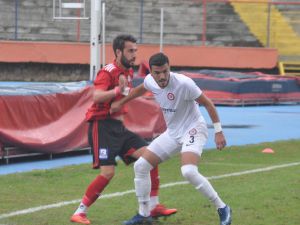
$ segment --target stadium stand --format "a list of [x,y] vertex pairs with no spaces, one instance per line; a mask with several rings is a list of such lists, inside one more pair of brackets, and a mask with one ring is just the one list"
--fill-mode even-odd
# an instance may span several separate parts
[[299,75],[300,53],[300,36],[299,38],[300,30],[300,12],[299,14],[300,7],[300,3],[295,2],[283,1],[278,2],[274,1],[272,2],[263,0],[260,3],[255,1],[243,3],[232,1],[232,4],[237,14],[239,14],[241,18],[251,31],[257,38],[263,46],[275,48],[278,50],[279,57],[279,61],[278,65],[280,74]]

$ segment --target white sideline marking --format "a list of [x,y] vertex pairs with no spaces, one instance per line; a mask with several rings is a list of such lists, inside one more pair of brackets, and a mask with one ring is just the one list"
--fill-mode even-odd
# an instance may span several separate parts
[[[2,219],[20,215],[32,213],[46,209],[57,208],[67,205],[73,204],[82,202],[80,198],[76,200],[66,201],[53,204],[35,207],[4,214],[0,214],[0,219]],[[289,167],[300,165],[300,162],[296,162],[292,163],[284,164],[279,165],[262,168],[255,169],[232,173],[215,176],[207,177],[210,180],[218,179],[237,176],[256,173],[274,170]],[[133,193],[136,191],[134,189],[122,192],[114,192],[116,193],[102,195],[101,198],[109,198],[118,197]],[[160,188],[165,188],[180,185],[188,184],[188,182],[186,181],[182,181],[180,182],[175,182],[161,185]]]

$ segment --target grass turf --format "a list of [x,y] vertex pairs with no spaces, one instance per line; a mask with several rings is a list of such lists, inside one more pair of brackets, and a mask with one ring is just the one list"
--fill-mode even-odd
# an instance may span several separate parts
[[[218,179],[211,179],[212,184],[223,200],[233,208],[233,225],[297,225],[300,220],[298,209],[300,201],[300,165],[243,175],[226,177]],[[43,170],[0,176],[0,217],[15,211],[67,201],[80,200],[87,186],[100,171],[90,169],[91,165],[85,164],[49,170]],[[243,146],[228,147],[223,151],[205,151],[199,166],[200,172],[209,178],[215,176],[294,162],[300,162],[300,140],[286,141]],[[218,217],[214,208],[207,199],[201,196],[191,185],[185,184],[160,189],[160,201],[170,207],[178,208],[178,213],[166,220],[161,219],[155,224],[168,225],[212,225],[219,224]],[[118,224],[134,215],[137,209],[136,196],[132,193],[123,196],[98,199],[96,203],[90,208],[88,216],[94,225],[113,225]],[[19,225],[70,225],[69,218],[80,202],[20,215],[15,215],[0,219],[0,224]],[[133,190],[133,170],[131,166],[127,167],[120,162],[115,177],[103,194],[104,196],[111,193]],[[180,172],[180,162],[177,156],[160,165],[161,185],[174,182],[183,181]],[[262,154],[262,150],[268,147],[274,150],[276,154]]]

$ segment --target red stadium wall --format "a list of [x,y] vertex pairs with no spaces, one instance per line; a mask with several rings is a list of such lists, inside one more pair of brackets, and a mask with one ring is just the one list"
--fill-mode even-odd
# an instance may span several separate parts
[[[262,68],[267,69],[271,69],[277,66],[278,54],[276,49],[266,48],[222,47],[188,46],[166,45],[164,48],[164,52],[169,56],[172,66],[183,67],[201,67],[224,68],[250,68],[257,69]],[[11,41],[0,41],[0,62],[30,62],[47,63],[70,64],[89,64],[90,48],[88,43],[47,42],[33,42]],[[159,45],[152,45],[140,44],[138,54],[137,65],[146,60],[154,53],[159,52]],[[115,58],[110,44],[106,44],[106,62],[110,62]]]

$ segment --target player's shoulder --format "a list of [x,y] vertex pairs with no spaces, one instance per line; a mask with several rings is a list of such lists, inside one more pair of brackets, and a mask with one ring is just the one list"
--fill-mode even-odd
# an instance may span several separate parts
[[194,88],[196,85],[193,79],[183,74],[178,73],[174,73],[176,74],[173,74],[173,84],[176,86],[180,86],[181,91],[182,89],[186,89],[190,90]]
[[158,86],[151,74],[148,74],[144,79],[144,87],[149,90],[152,90],[158,88]]
[[110,64],[105,65],[102,70],[109,73],[113,73],[113,72],[118,70],[118,68],[114,63],[110,63]]
[[185,75],[180,73],[171,72],[170,75],[171,77],[179,82],[183,82],[185,83],[191,81],[192,79]]
[[153,76],[152,78],[151,74],[147,74],[149,75],[146,75],[144,79],[144,83],[153,83],[154,81]]

